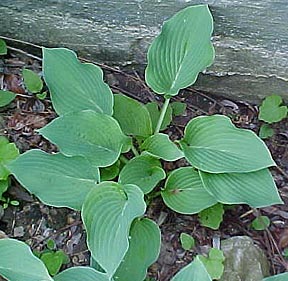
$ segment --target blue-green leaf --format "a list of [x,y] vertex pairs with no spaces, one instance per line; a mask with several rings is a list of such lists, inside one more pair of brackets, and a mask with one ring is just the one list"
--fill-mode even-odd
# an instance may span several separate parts
[[116,162],[120,154],[122,149],[130,140],[121,130],[119,125],[115,119],[110,116],[89,110],[68,114],[57,118],[39,131],[43,136],[58,146],[62,153],[68,156],[82,156],[88,159],[95,167],[104,167],[109,166]]
[[80,209],[88,192],[93,188],[95,188],[99,175],[98,169],[94,167],[83,157],[67,157],[61,154],[48,154],[40,150],[32,150],[20,155],[17,159],[8,165],[8,167],[18,181],[30,192],[38,197],[43,202],[49,205],[60,207],[67,207],[75,209]]
[[106,274],[99,272],[94,269],[90,267],[78,266],[80,267],[73,267],[63,271],[55,276],[54,277],[54,281],[113,281],[113,279],[110,279]]
[[213,20],[207,5],[198,5],[189,7],[180,11],[169,20],[164,23],[161,33],[153,42],[148,51],[148,65],[146,71],[146,80],[148,85],[157,93],[172,96],[177,95],[180,89],[187,87],[195,82],[199,73],[212,64],[214,57],[214,50],[211,42],[211,38],[213,29]]
[[160,161],[148,155],[141,155],[134,158],[127,163],[121,171],[119,175],[119,182],[123,184],[134,184],[138,186],[145,194],[150,192],[160,181],[166,177],[165,171],[162,169]]
[[211,194],[207,192],[203,185],[199,176],[198,172],[191,167],[184,167],[175,170],[169,175],[165,184],[165,189],[161,193],[163,199],[166,205],[173,210],[180,213],[185,214],[194,214],[213,205],[217,203],[215,199]]
[[204,265],[203,264],[199,259],[199,257],[196,257],[193,262],[192,262],[180,270],[171,280],[172,281],[212,281],[212,278],[211,280],[210,276],[206,270]]
[[28,245],[23,242],[17,240],[5,238],[0,240],[0,276],[2,276],[8,280],[15,281],[52,281],[54,280],[50,277],[46,268],[42,261],[35,257]]
[[156,223],[149,219],[146,218],[142,219],[136,219],[131,226],[129,244],[129,248],[120,266],[117,270],[114,276],[115,280],[122,281],[143,281],[147,273],[147,268],[157,260],[160,251],[161,239],[161,235],[160,230]]
[[264,142],[253,132],[249,130],[236,128],[228,117],[220,115],[202,116],[192,119],[185,128],[185,135],[180,144],[187,159],[193,166],[202,171],[213,173],[239,173],[256,171],[268,167],[275,165],[270,153]]
[[184,157],[184,155],[182,151],[170,140],[168,135],[160,133],[158,133],[146,139],[142,145],[141,144],[141,149],[145,150],[147,152],[151,155],[164,160],[169,161],[175,161],[179,159]]
[[105,271],[109,277],[112,277],[116,271],[125,255],[128,250],[129,244],[129,232],[132,221],[136,218],[144,214],[146,206],[143,193],[136,185],[123,185],[113,182],[102,182],[88,194],[82,208],[82,217],[87,233],[87,244],[93,258]]
[[117,94],[119,95],[114,95],[114,112],[113,116],[119,123],[122,130],[125,134],[130,135],[146,137],[152,134],[152,125],[150,116],[148,111],[146,107],[137,101],[123,95]]
[[43,63],[44,79],[49,88],[53,106],[58,115],[62,115],[73,112],[90,109],[104,114],[112,115],[113,111],[113,95],[108,85],[103,82],[103,71],[97,66],[90,63],[80,63],[76,55],[73,51],[63,48],[43,48]]
[[213,195],[216,200],[224,204],[247,204],[253,207],[257,208],[269,206],[275,204],[281,204],[283,203],[279,195],[274,181],[268,169],[264,169],[259,171],[247,173],[229,173],[215,174],[200,172],[200,175],[206,190]]

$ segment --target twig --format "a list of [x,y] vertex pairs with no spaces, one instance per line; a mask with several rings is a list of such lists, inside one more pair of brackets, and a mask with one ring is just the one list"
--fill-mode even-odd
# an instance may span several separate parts
[[287,179],[288,179],[288,175],[282,168],[277,165],[275,168]]
[[42,58],[39,57],[31,54],[20,49],[8,46],[7,48],[11,50],[25,55],[36,60],[41,61],[42,61]]

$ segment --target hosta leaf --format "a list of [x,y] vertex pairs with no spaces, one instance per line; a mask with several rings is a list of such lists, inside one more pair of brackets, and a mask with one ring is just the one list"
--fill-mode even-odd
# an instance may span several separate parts
[[44,264],[37,258],[33,254],[28,246],[23,242],[17,240],[5,238],[6,239],[0,239],[0,253],[1,251],[0,260],[0,275],[9,280],[18,281],[54,281],[49,275],[47,270]]
[[103,168],[100,169],[100,177],[101,181],[105,181],[112,180],[116,177],[117,177],[120,171],[120,161],[116,161],[112,166],[110,166]]
[[107,115],[88,110],[62,116],[57,118],[39,131],[43,136],[58,146],[62,153],[68,156],[85,156],[94,166],[101,167],[110,166],[117,160],[120,155],[122,148],[130,139],[123,134],[116,120]]
[[191,167],[184,167],[173,171],[168,177],[166,182],[165,187],[161,194],[164,201],[167,206],[173,210],[179,213],[186,214],[194,214],[213,205],[217,203],[217,202],[204,188],[200,178],[198,172]]
[[281,121],[283,119],[287,116],[288,109],[287,106],[281,106],[282,102],[283,102],[281,97],[277,95],[272,95],[267,97],[266,97],[259,109],[259,119],[264,121],[268,123],[272,123]]
[[90,267],[78,266],[80,267],[73,267],[63,271],[55,276],[54,277],[54,281],[104,281],[113,281],[113,279],[109,279],[109,277],[105,274],[101,273]]
[[125,134],[130,135],[141,136],[146,137],[152,134],[152,125],[150,116],[148,111],[146,107],[140,103],[135,100],[130,98],[123,95],[117,94],[119,95],[114,95],[114,111],[113,116],[119,123],[122,130]]
[[158,133],[146,139],[142,145],[141,144],[141,149],[145,150],[146,151],[153,156],[163,159],[167,161],[174,161],[184,157],[184,155],[182,151],[170,140],[168,135],[160,133]]
[[145,219],[138,220],[136,219],[133,223],[130,232],[129,249],[125,256],[123,261],[120,266],[117,270],[114,276],[115,280],[122,281],[142,281],[145,279],[147,272],[147,268],[157,260],[160,251],[161,239],[161,235],[160,230],[156,223],[149,219],[143,218]]
[[6,55],[7,53],[7,47],[6,42],[2,39],[0,39],[0,55]]
[[7,105],[15,99],[16,95],[15,93],[8,91],[0,90],[0,107],[3,107]]
[[87,233],[87,243],[92,256],[99,265],[105,270],[109,277],[113,276],[116,270],[119,266],[127,251],[129,246],[129,231],[132,221],[136,218],[143,215],[146,207],[143,193],[136,185],[123,185],[113,182],[102,182],[98,187],[92,190],[87,196],[82,209],[82,217]]
[[37,93],[41,91],[43,86],[43,83],[40,77],[34,72],[28,69],[23,69],[23,72],[22,72],[24,80],[24,83],[26,87],[29,91],[33,93]]
[[8,189],[8,183],[9,185],[8,180],[8,179],[4,180],[0,180],[0,198],[1,198],[3,193]]
[[223,220],[224,211],[223,204],[219,203],[216,204],[206,209],[201,211],[199,214],[199,219],[202,226],[205,226],[216,230],[217,229],[218,229],[220,225]]
[[236,128],[228,117],[219,115],[212,116],[202,116],[192,119],[185,128],[185,134],[184,138],[180,143],[186,158],[193,166],[200,170],[211,173],[229,173],[233,172],[238,173],[256,171],[271,166],[275,165],[268,149],[263,141],[252,131],[243,129]]
[[119,175],[119,182],[123,184],[134,184],[138,186],[145,194],[150,192],[160,181],[166,177],[165,172],[161,167],[160,161],[148,155],[141,155],[134,158],[127,163],[121,171]]
[[192,262],[180,270],[171,280],[172,281],[212,281],[212,278],[211,280],[210,276],[206,270],[205,266],[203,264],[199,259],[199,257],[196,257],[193,262]]
[[62,115],[73,112],[89,109],[105,114],[112,115],[113,109],[113,95],[108,85],[103,82],[103,71],[97,66],[90,63],[80,63],[76,55],[73,51],[63,48],[43,48],[43,63],[44,79],[50,91],[53,106],[58,115]]
[[96,168],[92,167],[90,163],[83,157],[67,157],[61,154],[48,154],[40,150],[30,150],[20,156],[8,166],[9,169],[20,183],[30,192],[35,195],[43,202],[49,205],[60,207],[67,207],[75,209],[81,209],[82,204],[88,192],[95,187],[98,177]]
[[259,171],[247,173],[234,173],[212,174],[203,172],[199,172],[204,185],[208,192],[212,194],[218,201],[224,204],[247,204],[253,207],[258,208],[268,206],[275,204],[281,204],[283,203],[279,196],[275,183],[268,169],[264,169]]
[[9,143],[8,139],[2,136],[0,136],[0,180],[4,180],[8,178],[9,172],[5,166],[6,165],[10,163],[10,162],[18,157],[19,153],[19,152],[15,144],[13,143]]
[[169,20],[164,23],[161,33],[153,42],[148,51],[148,65],[146,69],[146,80],[148,85],[158,94],[165,94],[171,96],[177,95],[180,89],[187,87],[195,82],[199,73],[212,64],[214,57],[214,50],[211,41],[211,37],[213,29],[213,20],[207,5],[199,5],[184,9],[179,12]]
[[209,257],[199,256],[200,261],[203,263],[206,268],[207,271],[213,280],[216,279],[220,279],[223,274],[224,270],[224,266],[223,263],[225,259],[223,252],[221,250],[214,248],[212,248],[209,252]]
[[284,273],[276,275],[269,277],[263,279],[263,281],[287,281],[288,279],[288,272],[287,272],[285,273]]
[[[150,102],[145,105],[148,111],[151,119],[153,132],[154,131],[155,131],[159,117],[160,117],[160,110],[158,104],[155,102]],[[168,127],[172,120],[172,109],[170,105],[168,105],[168,107],[164,116],[164,118],[161,125],[160,130],[161,131],[165,130]]]

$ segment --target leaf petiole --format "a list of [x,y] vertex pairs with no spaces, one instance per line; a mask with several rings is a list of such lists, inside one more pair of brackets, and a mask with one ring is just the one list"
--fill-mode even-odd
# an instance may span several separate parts
[[170,96],[169,98],[165,98],[165,101],[161,110],[161,111],[157,124],[154,134],[160,133],[159,132],[164,119],[170,100]]

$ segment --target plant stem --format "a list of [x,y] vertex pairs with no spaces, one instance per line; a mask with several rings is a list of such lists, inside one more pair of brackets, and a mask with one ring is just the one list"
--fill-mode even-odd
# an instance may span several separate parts
[[139,156],[139,154],[135,146],[132,144],[131,149],[135,156]]
[[158,121],[154,134],[160,133],[159,132],[162,124],[167,110],[170,100],[170,98],[165,98],[165,101],[161,110],[161,111]]
[[119,160],[125,164],[127,164],[129,162],[129,158],[128,160],[124,155],[121,155],[119,159],[121,159]]

